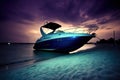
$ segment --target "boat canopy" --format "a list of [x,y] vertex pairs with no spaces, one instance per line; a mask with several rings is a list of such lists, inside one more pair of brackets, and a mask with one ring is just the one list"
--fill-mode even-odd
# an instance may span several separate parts
[[46,24],[41,27],[48,28],[53,30],[57,30],[56,29],[61,27],[62,26],[56,23],[50,22]]

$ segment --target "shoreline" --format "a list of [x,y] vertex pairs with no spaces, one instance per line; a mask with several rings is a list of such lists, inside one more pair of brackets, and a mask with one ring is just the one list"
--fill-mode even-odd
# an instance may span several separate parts
[[120,76],[120,68],[119,70],[120,65],[120,63],[119,65],[120,59],[119,48],[120,46],[109,45],[103,44],[105,45],[96,45],[96,47],[86,50],[85,50],[72,54],[65,55],[52,58],[42,61],[34,62],[36,63],[27,66],[16,69],[6,71],[2,71],[2,73],[0,73],[0,78],[4,80],[8,80],[10,79],[14,80],[18,79],[21,80],[25,80],[29,78],[29,80],[48,79],[50,79],[67,80],[65,79],[69,80],[73,79],[74,80],[80,80],[84,79],[91,80],[102,80],[111,79],[116,80],[120,79],[118,76]]

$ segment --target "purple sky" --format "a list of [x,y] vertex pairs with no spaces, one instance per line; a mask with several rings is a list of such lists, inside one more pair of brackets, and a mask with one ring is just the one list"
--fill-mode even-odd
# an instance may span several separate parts
[[[36,39],[40,37],[39,30],[40,26],[44,24],[44,22],[49,21],[53,21],[64,24],[63,25],[63,27],[65,27],[64,25],[70,25],[74,26],[87,25],[85,26],[91,29],[93,27],[99,27],[99,28],[96,32],[98,37],[107,39],[108,38],[112,37],[112,31],[115,30],[116,32],[116,39],[119,39],[120,37],[120,1],[118,0],[75,0],[0,0],[0,42],[35,42]],[[90,26],[92,25],[97,25],[95,26]]]

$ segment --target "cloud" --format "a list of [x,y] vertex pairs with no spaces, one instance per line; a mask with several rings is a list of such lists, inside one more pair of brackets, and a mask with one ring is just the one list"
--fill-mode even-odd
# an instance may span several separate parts
[[94,31],[98,30],[99,27],[95,24],[91,24],[87,25],[84,27],[88,28],[89,33],[93,32]]
[[[102,0],[99,2],[96,0],[90,0],[92,1],[86,0],[53,0],[20,0],[14,0],[10,1],[8,0],[4,0],[6,1],[1,1],[1,7],[0,5],[1,10],[0,17],[0,21],[14,20],[14,21],[26,23],[30,21],[31,22],[35,21],[35,20],[37,17],[39,21],[50,20],[59,20],[63,22],[75,24],[79,24],[88,20],[89,20],[102,17],[106,15],[106,14],[108,15],[112,13],[114,15],[110,15],[115,19],[120,19],[120,15],[118,13],[120,12],[119,8],[120,8],[119,2],[114,0]],[[104,23],[105,20],[104,20],[99,23]],[[115,17],[116,16],[118,17]]]
[[25,24],[26,23],[27,24],[31,22],[31,24],[34,20],[35,22],[36,16],[33,9],[31,7],[35,6],[33,5],[28,4],[31,3],[27,1],[29,3],[24,3],[25,1],[21,0],[15,1],[17,0],[8,1],[10,0],[4,0],[6,1],[1,1],[1,3],[0,10],[1,8],[0,15],[0,20],[1,22],[14,21],[18,23],[22,23]]
[[[2,35],[5,33],[4,37],[2,37],[2,41],[11,39],[15,40],[16,36],[13,37],[11,36],[17,34],[21,37],[20,40],[23,36],[25,39],[29,39],[28,34],[26,34],[27,30],[29,30],[28,26],[38,23],[40,24],[43,22],[48,21],[52,21],[64,23],[69,25],[76,26],[84,25],[91,30],[94,29],[98,29],[98,25],[99,27],[99,29],[106,29],[108,30],[113,27],[117,28],[112,24],[115,24],[115,22],[119,22],[120,20],[120,2],[117,0],[100,0],[102,1],[94,0],[0,0],[0,27],[1,25],[0,33],[1,33],[0,35]],[[106,25],[109,24],[111,23],[111,28],[106,26],[110,26],[110,25]],[[7,33],[11,33],[9,34],[11,35],[9,38]],[[23,26],[21,25],[24,25],[24,28],[19,28]],[[34,25],[33,28],[36,28]],[[22,30],[20,33],[19,30]],[[1,24],[4,23],[4,25]],[[18,25],[13,25],[16,24]],[[62,26],[65,27],[67,26]],[[119,27],[118,25],[117,27]]]

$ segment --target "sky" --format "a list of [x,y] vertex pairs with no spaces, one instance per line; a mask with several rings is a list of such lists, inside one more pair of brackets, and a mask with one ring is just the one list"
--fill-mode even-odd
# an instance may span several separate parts
[[90,29],[97,28],[96,32],[94,32],[98,35],[96,36],[102,39],[103,38],[107,39],[111,37],[113,37],[113,31],[115,31],[116,35],[116,39],[120,39],[120,0],[0,0],[0,42],[21,42],[34,43],[41,35],[39,31],[39,28],[46,22],[57,22],[57,23],[62,25],[63,28],[78,27],[84,26],[86,28]]

